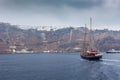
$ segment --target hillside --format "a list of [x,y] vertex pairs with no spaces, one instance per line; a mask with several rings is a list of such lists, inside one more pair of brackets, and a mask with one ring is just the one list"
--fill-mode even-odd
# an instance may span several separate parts
[[[72,28],[72,27],[60,29],[55,30],[51,29],[50,31],[43,30],[31,29],[26,30],[18,28],[17,26],[9,24],[10,23],[0,23],[0,51],[1,53],[5,52],[9,52],[12,51],[10,47],[16,46],[15,47],[15,48],[18,52],[19,51],[25,48],[26,49],[29,51],[40,52],[47,51],[47,50],[51,51],[66,52],[71,52],[80,51],[81,47],[82,47],[83,37],[84,32],[85,28],[81,27],[77,28]],[[100,49],[100,51],[106,51],[113,48],[116,49],[120,49],[120,31],[112,31],[108,30],[104,29],[106,30],[95,30],[94,33],[95,39],[95,43],[96,47]]]

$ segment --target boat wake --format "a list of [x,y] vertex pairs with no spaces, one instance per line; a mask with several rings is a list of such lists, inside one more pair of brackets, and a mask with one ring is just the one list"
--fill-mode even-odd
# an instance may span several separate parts
[[104,62],[102,63],[109,66],[115,66],[120,67],[120,65],[112,63],[108,63]]
[[120,60],[116,59],[100,59],[103,61],[115,62],[120,62]]
[[115,66],[120,67],[120,60],[114,59],[102,59],[103,62],[102,63],[109,66]]

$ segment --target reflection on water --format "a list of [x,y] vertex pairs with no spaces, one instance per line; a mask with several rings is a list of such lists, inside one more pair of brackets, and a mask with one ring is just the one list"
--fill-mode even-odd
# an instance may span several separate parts
[[89,61],[81,58],[79,54],[80,53],[64,53],[54,54],[50,54],[46,53],[48,54],[12,54],[0,55],[0,80],[119,80],[120,78],[120,59],[119,54],[104,54],[102,59],[99,61]]

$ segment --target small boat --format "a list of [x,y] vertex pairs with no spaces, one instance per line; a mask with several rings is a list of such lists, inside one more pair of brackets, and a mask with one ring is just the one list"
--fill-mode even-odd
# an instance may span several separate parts
[[111,49],[112,50],[109,50],[105,53],[120,53],[120,50]]
[[101,55],[98,51],[92,50],[90,51],[84,52],[82,53],[81,51],[81,57],[85,59],[92,60],[100,60],[98,59],[102,58],[102,53]]
[[[92,35],[94,34],[90,32],[92,32],[92,27],[91,29],[92,25],[91,27],[92,22],[92,18],[90,18],[90,25],[89,38],[85,38],[87,37],[86,24],[85,27],[85,32],[83,42],[83,47],[81,53],[80,51],[80,55],[83,59],[94,60],[98,60],[102,58],[102,54],[98,51],[100,50],[97,50],[94,46],[94,37]],[[88,39],[88,40],[87,41],[87,39]]]

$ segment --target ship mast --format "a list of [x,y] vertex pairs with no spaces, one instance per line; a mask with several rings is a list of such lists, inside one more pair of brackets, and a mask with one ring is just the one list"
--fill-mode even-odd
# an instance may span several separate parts
[[87,50],[87,48],[86,43],[87,45],[86,40],[87,33],[86,28],[86,23],[85,26],[85,32],[83,38],[83,54],[85,54]]
[[92,24],[92,18],[90,16],[90,48],[92,51],[94,43],[93,40],[94,40],[93,37]]

